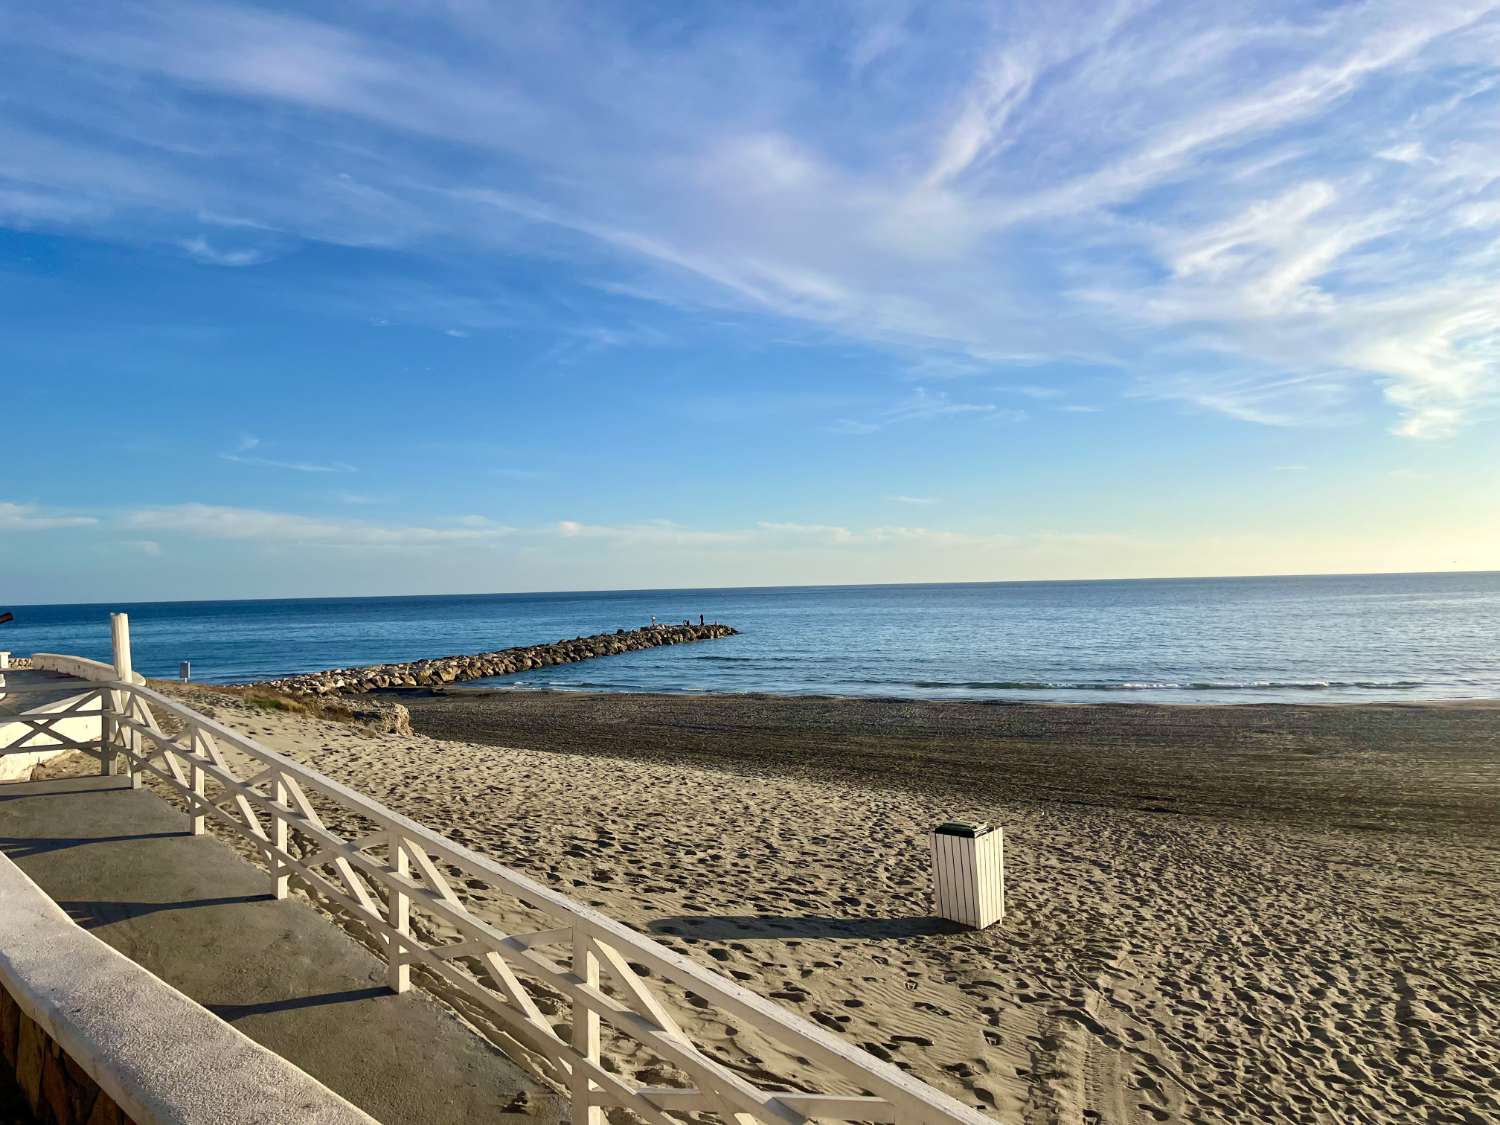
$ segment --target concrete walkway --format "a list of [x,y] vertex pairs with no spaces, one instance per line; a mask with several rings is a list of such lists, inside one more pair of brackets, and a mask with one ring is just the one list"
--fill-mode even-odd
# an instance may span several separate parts
[[0,848],[81,926],[265,1046],[290,1061],[387,1125],[501,1122],[553,1125],[567,1113],[561,1101],[417,990],[398,997],[384,989],[384,964],[306,904],[267,897],[269,877],[211,837],[186,836],[186,816],[146,790],[131,790],[123,778],[74,778],[0,787]]

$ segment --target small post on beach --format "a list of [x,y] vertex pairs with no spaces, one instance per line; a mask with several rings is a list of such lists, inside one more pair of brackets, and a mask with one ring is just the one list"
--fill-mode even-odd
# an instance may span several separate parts
[[190,661],[181,661],[179,667],[179,676],[180,682],[186,683],[190,681],[191,671],[191,665]]
[[974,929],[982,929],[1002,919],[1005,912],[1005,897],[1003,859],[1003,830],[983,823],[951,821],[938,826],[930,835],[933,867],[935,910],[939,916]]

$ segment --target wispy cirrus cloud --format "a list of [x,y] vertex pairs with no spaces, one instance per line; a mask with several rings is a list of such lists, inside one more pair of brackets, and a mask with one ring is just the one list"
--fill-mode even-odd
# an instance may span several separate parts
[[958,415],[1003,415],[1018,419],[1024,416],[1021,412],[1002,411],[993,403],[957,401],[946,391],[930,391],[919,386],[906,399],[887,410],[882,417],[889,423],[927,420]]
[[327,462],[293,461],[233,453],[220,453],[220,459],[233,463],[307,473],[350,473],[358,471],[356,467],[345,462]]
[[263,250],[247,247],[232,249],[214,247],[206,238],[198,237],[180,241],[179,246],[194,260],[205,264],[235,268],[257,265],[268,260],[270,255]]
[[258,467],[317,474],[332,473],[350,473],[359,471],[355,466],[341,461],[322,462],[280,459],[264,456],[251,452],[262,447],[262,441],[257,435],[243,434],[233,452],[221,452],[218,458],[228,462]]
[[[101,11],[62,4],[23,8],[0,31],[12,49],[0,221],[175,245],[207,265],[252,266],[265,251],[241,231],[427,255],[530,256],[586,266],[588,286],[672,307],[750,313],[895,350],[926,379],[1056,362],[1098,364],[1132,390],[1263,424],[1303,424],[1382,411],[1401,437],[1438,439],[1485,415],[1500,397],[1500,124],[1500,8],[1491,0],[1231,7],[1125,0],[1084,17],[1058,4],[887,6],[856,3],[763,17],[751,9],[716,11],[662,36],[649,13],[552,6],[521,19],[477,4],[424,7],[399,23],[356,5],[321,19],[239,3],[145,2]],[[852,418],[848,429],[879,429],[893,420]]]
[[1002,421],[1023,421],[1027,416],[1026,411],[1002,408],[993,403],[956,400],[947,390],[930,391],[923,387],[916,387],[909,395],[879,413],[863,418],[845,418],[837,420],[832,427],[836,432],[859,435],[874,433],[888,426],[911,422],[931,421],[942,418],[969,416]]

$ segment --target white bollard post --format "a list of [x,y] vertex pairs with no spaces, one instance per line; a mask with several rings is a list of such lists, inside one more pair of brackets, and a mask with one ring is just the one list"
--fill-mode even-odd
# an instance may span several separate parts
[[9,669],[10,651],[0,650],[0,687],[4,687],[6,682],[4,672]]
[[937,915],[973,929],[982,929],[1002,919],[1005,912],[1003,853],[1003,830],[981,823],[954,821],[939,825],[930,835],[933,864],[935,908]]

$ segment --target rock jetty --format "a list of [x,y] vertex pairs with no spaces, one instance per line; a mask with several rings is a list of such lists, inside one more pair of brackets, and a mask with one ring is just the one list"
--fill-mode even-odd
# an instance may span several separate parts
[[256,685],[295,696],[327,696],[339,694],[360,694],[382,689],[446,685],[458,682],[504,675],[651,648],[736,635],[737,630],[722,624],[684,625],[653,625],[635,629],[471,655],[448,656],[405,663],[387,664],[348,669],[340,668],[260,682]]

